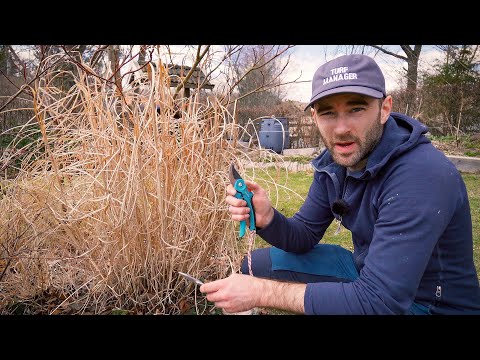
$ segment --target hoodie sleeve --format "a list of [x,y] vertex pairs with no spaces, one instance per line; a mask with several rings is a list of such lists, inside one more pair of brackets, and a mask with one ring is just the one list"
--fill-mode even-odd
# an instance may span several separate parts
[[419,284],[436,245],[453,217],[465,211],[467,200],[461,176],[453,165],[442,155],[430,153],[431,158],[422,156],[418,157],[409,156],[395,165],[380,189],[379,194],[372,206],[376,207],[378,214],[374,229],[373,236],[364,265],[357,280],[350,283],[323,283],[307,284],[305,295],[305,309],[307,314],[404,314],[410,306],[414,298]]
[[285,251],[298,253],[302,253],[311,249],[320,241],[333,218],[329,205],[328,196],[328,192],[325,179],[320,178],[328,175],[315,172],[313,181],[311,185],[305,201],[297,213],[290,218],[286,217],[274,208],[274,217],[270,224],[263,228],[257,230],[257,234],[270,244]]

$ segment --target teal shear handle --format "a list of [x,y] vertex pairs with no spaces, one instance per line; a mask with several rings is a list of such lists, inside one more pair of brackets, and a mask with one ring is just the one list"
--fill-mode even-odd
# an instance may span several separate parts
[[[249,229],[252,231],[256,230],[255,221],[255,215],[253,206],[252,201],[253,193],[249,191],[246,184],[243,179],[236,179],[234,186],[237,192],[235,195],[236,198],[246,200],[247,204],[250,209],[250,224]],[[241,220],[240,223],[240,230],[239,237],[241,238],[245,235],[246,227],[246,220]]]

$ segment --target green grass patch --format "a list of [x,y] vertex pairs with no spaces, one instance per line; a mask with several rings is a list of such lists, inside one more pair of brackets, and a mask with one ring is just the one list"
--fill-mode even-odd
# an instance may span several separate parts
[[471,210],[472,223],[473,239],[474,260],[480,279],[480,174],[461,174],[464,180],[467,188]]
[[466,151],[465,154],[466,156],[471,157],[480,157],[480,151]]

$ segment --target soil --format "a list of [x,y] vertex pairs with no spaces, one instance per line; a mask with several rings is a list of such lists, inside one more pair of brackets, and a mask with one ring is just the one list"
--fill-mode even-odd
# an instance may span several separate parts
[[[447,142],[443,142],[432,140],[431,141],[432,143],[435,147],[443,152],[447,155],[462,156],[468,156],[467,153],[476,152],[480,153],[480,145],[474,148],[470,147],[467,148],[461,141],[458,145],[458,147],[455,142],[456,141]],[[480,157],[480,156],[476,156],[476,157]]]

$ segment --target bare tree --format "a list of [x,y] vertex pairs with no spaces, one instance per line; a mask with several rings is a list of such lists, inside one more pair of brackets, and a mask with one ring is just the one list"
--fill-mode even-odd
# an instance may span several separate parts
[[[283,79],[290,60],[290,50],[294,47],[290,45],[252,45],[228,49],[226,53],[230,54],[226,61],[225,75],[227,87],[223,96],[231,101],[238,102],[236,109],[237,119],[238,123],[243,126],[251,119],[274,114],[276,106],[280,105],[285,95],[282,86],[288,83]],[[248,133],[253,133],[254,129],[248,129]]]
[[286,69],[288,65],[290,56],[289,51],[293,46],[288,45],[284,46],[276,45],[257,45],[253,46],[244,46],[234,55],[231,63],[234,82],[231,88],[233,94],[234,87],[237,94],[237,100],[243,99],[245,104],[262,104],[267,105],[282,99],[284,96],[281,91],[280,85],[284,83],[283,78]]
[[405,112],[408,115],[414,115],[417,111],[417,96],[418,74],[418,68],[419,60],[422,48],[422,45],[414,45],[413,48],[409,45],[399,45],[405,54],[403,55],[393,52],[383,46],[375,45],[368,45],[388,55],[404,60],[407,63],[406,74],[407,85],[406,90],[406,104],[407,104]]

